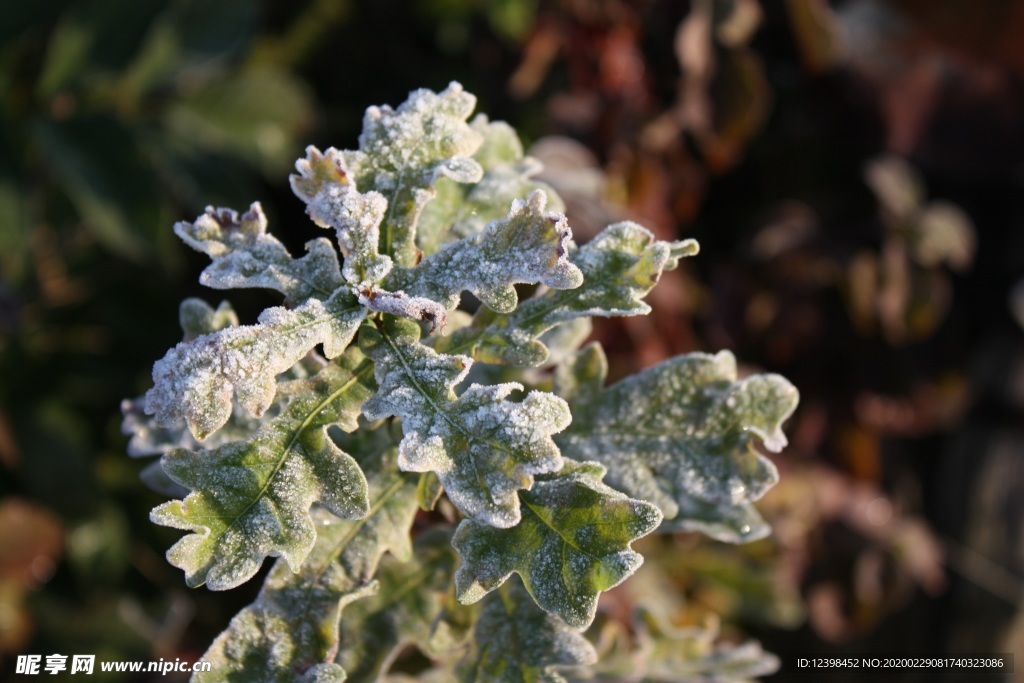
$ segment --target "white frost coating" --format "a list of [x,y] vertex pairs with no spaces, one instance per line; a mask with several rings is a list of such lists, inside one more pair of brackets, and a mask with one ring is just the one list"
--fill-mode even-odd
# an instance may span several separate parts
[[414,268],[396,274],[394,288],[401,287],[412,294],[436,300],[451,310],[458,305],[461,291],[469,291],[491,308],[500,312],[510,313],[517,305],[517,295],[513,285],[520,283],[541,283],[555,289],[572,289],[580,286],[584,278],[579,269],[568,260],[568,250],[572,234],[564,214],[545,213],[546,193],[537,189],[524,201],[520,199],[513,202],[507,218],[493,221],[487,225],[481,233],[444,246]]
[[307,213],[316,224],[322,227],[333,227],[336,231],[338,242],[345,259],[342,273],[346,282],[355,287],[367,287],[382,280],[392,268],[392,260],[388,256],[379,254],[380,226],[389,205],[384,196],[374,191],[359,193],[350,179],[342,153],[331,147],[323,154],[315,146],[308,146],[307,157],[296,162],[299,175],[291,176],[292,187],[296,194],[307,203]]
[[482,166],[470,157],[480,145],[482,137],[465,122],[475,105],[475,98],[462,90],[459,84],[453,83],[439,94],[424,89],[411,92],[406,102],[395,109],[385,106],[367,108],[357,150],[342,152],[344,162],[360,192],[377,191],[386,196],[389,206],[388,214],[382,227],[382,250],[403,266],[413,266],[419,258],[415,243],[417,222],[425,206],[435,195],[434,184],[443,177],[462,183],[478,182],[483,174]]
[[655,505],[629,498],[600,482],[605,469],[597,463],[576,463],[566,458],[563,471],[541,477],[529,492],[519,493],[529,509],[518,526],[508,529],[497,529],[469,519],[460,522],[452,542],[464,562],[456,574],[456,595],[465,604],[475,602],[502,584],[514,573],[518,573],[537,604],[575,628],[585,628],[593,621],[600,593],[621,583],[642,564],[644,558],[630,549],[631,542],[653,531],[662,522],[662,515]]
[[521,404],[503,400],[513,391],[523,387],[514,383],[488,387],[473,385],[457,398],[452,388],[463,380],[472,362],[467,357],[440,355],[409,336],[385,337],[368,355],[375,360],[379,392],[364,405],[363,412],[371,421],[394,415],[401,417],[405,436],[400,446],[399,465],[405,471],[437,473],[452,503],[467,516],[499,528],[513,527],[522,518],[516,490],[531,488],[534,474],[558,471],[563,461],[550,435],[566,428],[572,418],[564,401],[550,394],[531,392]]
[[231,415],[232,395],[236,393],[240,404],[251,415],[260,416],[272,403],[276,389],[275,376],[287,370],[300,360],[316,345],[322,344],[326,355],[330,358],[340,354],[350,342],[366,313],[365,309],[341,291],[326,302],[312,298],[296,309],[271,308],[261,313],[258,325],[229,328],[175,345],[153,368],[154,387],[146,393],[145,411],[156,416],[157,424],[171,428],[183,418],[196,438],[203,439],[223,426]]
[[[777,375],[757,375],[737,382],[735,357],[727,350],[714,355],[696,353],[674,358],[624,380],[595,395],[592,389],[575,411],[576,425],[557,440],[569,457],[596,460],[608,467],[608,480],[616,488],[659,505],[668,519],[690,514],[691,528],[709,528],[719,540],[753,539],[757,520],[750,505],[779,480],[776,466],[752,447],[753,439],[761,439],[767,449],[777,453],[787,442],[780,427],[797,406],[798,392],[788,381]],[[604,380],[602,367],[597,385]],[[673,526],[686,525],[682,518]]]
[[657,283],[663,271],[677,267],[679,258],[697,252],[694,240],[670,243],[656,240],[651,232],[636,223],[622,222],[608,227],[583,247],[576,249],[569,243],[569,261],[582,272],[583,284],[570,292],[549,289],[522,303],[506,317],[485,319],[486,323],[461,330],[452,338],[452,346],[471,349],[474,356],[492,363],[529,366],[543,364],[548,358],[547,349],[537,339],[556,324],[593,316],[602,317],[644,315],[651,309],[642,299]]
[[421,186],[430,185],[442,175],[458,182],[471,183],[479,181],[483,172],[479,164],[470,157],[482,143],[482,137],[466,123],[476,104],[476,98],[463,90],[460,84],[453,82],[443,91],[437,94],[425,88],[411,92],[405,102],[396,109],[386,105],[368,107],[363,118],[363,130],[359,138],[359,152],[347,153],[346,158],[356,177],[376,176],[376,189],[394,189],[400,181],[400,175]]
[[377,192],[361,194],[348,185],[342,186],[332,185],[320,193],[310,205],[308,210],[311,217],[318,223],[324,223],[335,227],[340,248],[345,256],[343,274],[347,282],[353,285],[366,285],[380,281],[390,272],[392,265],[390,258],[377,253],[380,236],[379,226],[387,209],[387,200]]
[[175,233],[190,247],[211,257],[213,263],[204,270],[200,277],[201,284],[216,289],[267,288],[282,292],[290,302],[300,303],[313,295],[325,300],[342,284],[337,256],[329,241],[321,238],[307,243],[307,255],[295,260],[277,239],[266,233],[267,221],[260,205],[257,201],[241,216],[231,209],[209,207],[192,223],[179,221],[174,227]]
[[443,334],[447,323],[448,312],[445,307],[430,299],[423,297],[411,297],[402,291],[390,292],[376,288],[370,288],[357,291],[359,303],[371,310],[391,314],[412,320],[430,322],[432,330],[438,330]]

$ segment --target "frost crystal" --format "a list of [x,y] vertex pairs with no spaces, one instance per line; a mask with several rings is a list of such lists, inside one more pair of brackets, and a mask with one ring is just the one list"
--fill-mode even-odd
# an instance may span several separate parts
[[464,561],[456,576],[456,588],[460,601],[472,604],[505,582],[513,572],[520,574],[527,589],[539,606],[576,628],[587,627],[594,620],[599,594],[619,584],[641,565],[643,558],[630,549],[630,543],[654,530],[663,519],[659,510],[651,504],[629,498],[600,482],[606,470],[597,463],[577,463],[567,460],[560,473],[540,477],[531,491],[521,493],[524,511],[521,523],[510,529],[497,529],[473,520],[463,520],[452,542]]
[[175,233],[189,246],[211,257],[213,263],[204,270],[200,277],[201,284],[216,289],[267,288],[282,292],[290,303],[298,304],[313,296],[326,300],[341,284],[337,255],[329,241],[321,238],[307,243],[307,256],[294,260],[282,244],[273,236],[266,234],[267,222],[259,202],[252,204],[247,212],[241,215],[230,209],[209,207],[194,223],[180,222],[175,225]]
[[[698,530],[732,543],[760,537],[769,531],[752,504],[776,479],[775,469],[753,444],[777,451],[786,443],[780,426],[796,406],[796,389],[775,374],[739,379],[729,353],[678,357],[605,389],[605,356],[595,344],[578,351],[591,331],[590,317],[641,315],[651,310],[643,299],[665,271],[698,250],[694,241],[664,242],[633,222],[616,223],[579,248],[555,191],[532,178],[540,169],[507,124],[471,115],[476,100],[454,82],[440,93],[418,89],[399,107],[370,107],[356,150],[307,148],[289,181],[313,223],[334,233],[311,240],[297,259],[270,233],[258,202],[243,213],[215,207],[173,229],[186,244],[211,258],[199,281],[213,289],[262,288],[284,294],[251,324],[242,325],[227,302],[214,309],[196,298],[183,301],[179,315],[185,338],[153,365],[153,388],[122,406],[131,456],[163,456],[142,471],[144,482],[173,499],[152,510],[152,521],[188,532],[166,553],[190,586],[229,589],[253,577],[267,557],[277,557],[256,600],[236,615],[203,657],[214,669],[194,675],[195,683],[243,680],[312,683],[409,679],[388,669],[412,645],[435,663],[417,676],[420,681],[564,681],[561,668],[595,666],[596,650],[578,631],[593,622],[601,594],[630,576],[644,560],[630,545],[662,524],[662,530]],[[690,635],[638,622],[636,660],[649,657],[651,664],[636,675],[667,680],[694,662],[670,651]],[[699,649],[694,675],[757,675],[772,662],[754,647]]]
[[518,299],[513,285],[519,283],[541,283],[555,289],[571,289],[580,286],[583,280],[581,271],[567,260],[567,249],[572,234],[564,215],[545,213],[546,195],[540,190],[535,190],[526,201],[515,200],[506,219],[490,222],[481,233],[450,244],[428,257],[416,269],[404,270],[395,276],[393,287],[402,287],[412,294],[441,302],[448,310],[458,306],[460,292],[468,290],[493,310],[508,313],[515,309]]
[[465,357],[441,355],[419,343],[417,326],[398,320],[375,333],[366,331],[359,340],[375,363],[380,391],[363,406],[369,420],[396,415],[402,418],[405,435],[400,446],[399,464],[404,471],[436,473],[453,504],[467,516],[504,529],[520,521],[520,505],[515,491],[532,487],[534,474],[558,471],[563,462],[550,435],[566,428],[571,420],[567,405],[560,398],[541,392],[531,392],[521,404],[504,400],[512,391],[523,389],[519,384],[506,384],[489,387],[473,385],[457,398],[453,388],[465,378],[472,361]]
[[369,482],[370,514],[360,521],[342,521],[317,508],[312,513],[318,535],[316,544],[297,573],[283,559],[276,562],[257,600],[237,615],[202,658],[213,663],[212,672],[196,678],[197,683],[241,679],[289,683],[311,668],[344,670],[333,662],[340,646],[339,612],[352,602],[377,594],[380,585],[372,579],[383,556],[389,552],[404,562],[413,556],[408,534],[417,508],[413,500],[416,478],[398,471],[387,442],[373,437],[356,438],[345,445],[366,455],[359,460]]
[[543,168],[537,160],[524,156],[522,145],[514,130],[504,122],[490,122],[486,115],[478,114],[471,123],[472,129],[481,135],[483,142],[473,157],[485,171],[483,177],[475,184],[458,183],[447,178],[439,178],[436,184],[437,197],[424,208],[417,229],[417,243],[422,251],[430,255],[438,250],[441,244],[479,233],[488,222],[504,217],[510,204],[539,190],[544,192],[548,198],[548,209],[557,212],[564,211],[564,205],[550,186],[531,178]]
[[343,276],[349,284],[356,287],[368,287],[382,280],[392,268],[392,259],[378,253],[380,226],[388,206],[387,200],[378,192],[359,193],[350,181],[342,153],[332,147],[323,155],[315,146],[309,146],[306,159],[300,159],[295,165],[300,174],[291,176],[292,187],[296,194],[308,204],[307,212],[317,225],[335,228],[339,245],[345,257]]
[[354,430],[362,401],[372,394],[372,367],[355,348],[335,363],[327,366],[311,380],[301,380],[303,387],[290,389],[293,395],[282,414],[268,422],[249,440],[228,443],[210,451],[177,449],[164,455],[161,464],[171,479],[193,491],[183,501],[171,501],[154,509],[150,517],[159,524],[193,531],[167,552],[171,563],[184,569],[190,586],[206,584],[213,590],[232,588],[251,578],[267,555],[283,556],[294,571],[298,570],[317,537],[308,511],[315,501],[342,518],[359,519],[368,513],[366,481],[356,462],[334,444],[324,431],[331,424]]
[[232,327],[178,344],[153,366],[154,387],[145,395],[145,410],[156,416],[158,425],[172,427],[183,418],[195,436],[203,439],[224,425],[230,417],[233,393],[247,413],[259,417],[270,405],[276,391],[275,377],[293,366],[319,343],[329,358],[340,354],[350,342],[367,311],[342,290],[324,302],[312,298],[294,310],[281,307],[267,309],[260,317],[258,325]]
[[608,468],[608,482],[619,490],[657,504],[669,520],[683,514],[684,518],[675,528],[700,529],[726,541],[750,540],[768,531],[749,503],[761,497],[779,478],[773,464],[752,447],[756,438],[767,449],[776,453],[787,443],[780,425],[794,412],[798,399],[797,390],[779,375],[756,375],[737,382],[735,358],[727,350],[714,355],[696,353],[674,358],[602,390],[607,365],[599,346],[593,345],[578,354],[573,363],[559,370],[557,391],[572,401],[576,423],[557,441],[569,457],[597,460]]
[[405,102],[395,110],[387,106],[367,108],[357,151],[343,152],[344,159],[360,192],[378,191],[387,199],[388,211],[384,219],[381,237],[381,253],[392,256],[399,265],[412,266],[418,258],[415,243],[416,224],[424,207],[435,195],[433,187],[440,178],[448,178],[461,183],[475,183],[481,179],[484,170],[471,156],[480,147],[482,136],[465,122],[475,106],[476,99],[454,82],[440,94],[425,90],[414,91]]
[[476,315],[473,324],[438,342],[437,349],[447,353],[470,353],[474,358],[485,362],[525,366],[539,365],[548,359],[548,350],[538,337],[557,324],[581,318],[644,315],[651,309],[642,299],[656,284],[664,270],[676,268],[679,258],[697,253],[696,243],[692,240],[673,243],[657,241],[649,231],[635,223],[625,222],[609,226],[590,242],[570,255],[569,260],[582,272],[583,282],[580,287],[567,291],[547,290],[525,302],[509,315],[499,315],[484,309]]

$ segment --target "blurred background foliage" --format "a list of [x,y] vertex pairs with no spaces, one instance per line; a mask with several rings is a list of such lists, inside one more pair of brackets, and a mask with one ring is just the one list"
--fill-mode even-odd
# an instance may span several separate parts
[[[1024,651],[1024,612],[1018,610],[1024,573],[1024,284],[1024,5],[1013,0],[416,0],[261,2],[242,0],[36,0],[0,3],[0,674],[10,671],[14,653],[94,652],[102,659],[197,658],[235,612],[252,599],[260,581],[223,595],[189,590],[161,556],[176,534],[149,524],[147,511],[161,500],[137,480],[141,464],[125,457],[118,403],[147,389],[151,364],[177,339],[176,304],[187,295],[221,300],[195,283],[203,260],[176,242],[169,227],[212,204],[242,207],[261,199],[276,233],[295,251],[316,233],[286,186],[289,166],[306,145],[353,147],[366,105],[401,102],[408,90],[460,80],[492,118],[512,122],[547,168],[543,178],[562,193],[578,240],[622,216],[643,222],[662,238],[697,237],[703,252],[653,290],[653,315],[598,325],[616,378],[682,351],[730,348],[753,369],[782,372],[801,389],[803,403],[789,426],[792,446],[778,459],[783,479],[759,506],[776,530],[770,539],[735,548],[690,535],[644,541],[641,550],[663,569],[612,593],[604,609],[638,614],[634,634],[595,634],[612,655],[620,638],[703,625],[737,641],[752,634],[786,662],[786,654]],[[668,624],[654,625],[639,608],[666,585],[677,589]],[[266,301],[231,295],[242,317],[251,319]]]

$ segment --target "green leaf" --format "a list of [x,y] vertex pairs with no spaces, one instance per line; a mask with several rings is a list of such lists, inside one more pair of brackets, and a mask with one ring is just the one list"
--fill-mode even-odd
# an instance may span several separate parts
[[365,471],[370,493],[370,513],[358,521],[343,521],[318,508],[313,512],[318,540],[297,573],[282,559],[276,562],[257,600],[238,614],[201,659],[212,662],[212,672],[195,676],[196,683],[211,683],[219,681],[294,681],[303,670],[313,681],[313,673],[343,676],[342,667],[333,663],[339,647],[339,614],[350,602],[376,594],[378,583],[371,581],[384,554],[390,552],[399,560],[410,561],[412,554],[409,532],[417,509],[414,498],[416,477],[400,473],[395,462],[396,454],[378,431],[342,437],[341,445],[355,453],[359,466]]
[[539,339],[542,334],[557,324],[585,317],[633,316],[647,314],[651,308],[641,300],[654,287],[664,270],[676,268],[679,257],[696,254],[698,245],[693,240],[671,243],[655,240],[653,234],[635,223],[623,222],[608,227],[590,242],[570,255],[570,261],[582,271],[584,279],[580,287],[569,291],[547,290],[524,302],[512,314],[500,315],[484,308],[476,314],[473,324],[437,341],[436,350],[446,353],[468,353],[483,362],[525,366],[539,365],[548,358],[548,350]]
[[413,561],[403,563],[394,558],[384,558],[375,578],[380,587],[375,596],[359,603],[349,610],[341,627],[341,648],[336,660],[354,681],[376,680],[388,670],[392,659],[405,644],[414,644],[427,654],[439,655],[461,643],[468,634],[468,627],[459,627],[468,620],[463,613],[454,621],[456,633],[452,628],[451,609],[462,613],[473,611],[447,597],[458,558],[450,544],[450,530],[436,528],[416,539]]
[[436,472],[453,504],[467,516],[504,529],[520,521],[520,505],[515,491],[532,487],[534,474],[557,471],[563,461],[550,436],[568,426],[571,417],[565,402],[549,393],[530,392],[520,404],[504,400],[511,392],[523,387],[515,382],[493,386],[472,385],[458,397],[453,388],[464,379],[473,361],[465,357],[441,355],[418,342],[419,326],[400,319],[389,319],[377,330],[365,327],[359,342],[375,362],[379,392],[362,408],[369,419],[380,419],[394,415],[400,417],[405,435],[400,446],[399,465],[405,472]]
[[794,412],[799,397],[795,388],[779,374],[756,375],[737,381],[736,360],[728,350],[714,355],[696,353],[673,358],[601,390],[607,368],[600,346],[592,345],[581,351],[570,365],[560,368],[556,376],[556,392],[573,402],[574,424],[558,441],[568,457],[597,460],[608,468],[608,484],[628,494],[657,504],[676,528],[700,529],[723,541],[751,540],[764,534],[765,527],[749,503],[761,497],[779,479],[774,465],[754,448],[758,440],[770,451],[779,452],[787,443],[780,425]]
[[522,145],[514,130],[503,121],[490,122],[485,114],[478,114],[471,123],[471,128],[481,135],[483,142],[473,157],[485,171],[483,177],[475,184],[458,183],[447,178],[439,178],[436,184],[437,196],[424,207],[417,227],[417,244],[425,254],[433,254],[445,243],[480,233],[490,221],[505,218],[505,208],[514,201],[528,196],[540,189],[547,195],[549,210],[563,213],[565,206],[552,187],[530,178],[542,169],[542,165],[535,159],[524,157]]
[[309,380],[296,380],[288,390],[292,397],[279,416],[265,423],[250,440],[227,443],[212,450],[172,450],[161,458],[162,467],[173,480],[193,491],[183,500],[170,501],[152,510],[151,519],[156,523],[194,532],[180,539],[167,553],[170,563],[185,570],[187,583],[193,587],[206,583],[211,590],[231,589],[253,577],[267,555],[282,556],[296,572],[317,539],[309,509],[315,501],[337,516],[355,520],[368,513],[366,480],[357,463],[330,439],[325,430],[330,424],[354,431],[361,405],[373,392],[372,365],[354,348]]
[[297,305],[314,296],[322,300],[329,298],[343,283],[336,253],[329,240],[321,238],[307,243],[307,256],[295,260],[277,238],[266,233],[267,222],[259,202],[252,204],[247,212],[241,215],[230,209],[209,207],[194,223],[180,222],[174,226],[175,233],[189,246],[210,256],[213,262],[200,276],[200,284],[216,289],[267,288],[282,292],[289,303]]
[[597,463],[577,463],[566,459],[564,468],[556,474],[539,477],[531,490],[520,492],[523,510],[519,525],[509,529],[497,529],[473,520],[463,520],[457,530],[452,543],[464,561],[456,576],[456,588],[460,601],[472,604],[505,582],[513,572],[518,573],[539,606],[577,629],[593,622],[600,593],[619,584],[639,567],[643,558],[630,549],[630,542],[655,530],[663,517],[656,507],[643,501],[631,499],[600,482],[606,470]]
[[555,289],[572,289],[582,284],[582,273],[566,259],[571,232],[564,214],[545,213],[546,195],[539,190],[532,193],[526,201],[514,200],[507,218],[491,221],[482,232],[446,246],[412,269],[401,269],[393,272],[385,284],[387,288],[440,302],[447,309],[458,307],[461,291],[469,291],[493,310],[508,313],[515,309],[518,299],[514,285],[518,283],[541,283]]
[[382,227],[380,249],[383,254],[391,256],[398,265],[413,266],[418,256],[415,241],[416,226],[423,207],[434,195],[433,186],[439,178],[446,177],[458,182],[474,183],[480,180],[483,169],[470,157],[481,144],[481,135],[465,123],[476,104],[476,98],[466,92],[454,81],[442,92],[436,93],[423,89],[412,92],[406,101],[396,109],[387,106],[367,108],[357,151],[344,152],[344,158],[360,192],[377,191],[387,199],[387,212]]
[[471,648],[460,664],[458,670],[459,680],[467,683],[479,681],[498,683],[564,683],[565,679],[553,669],[559,667],[587,665],[596,662],[597,654],[588,640],[556,617],[538,608],[520,581],[514,579],[509,581],[488,596],[476,626]]
[[261,314],[257,325],[232,327],[178,344],[153,366],[154,387],[146,393],[145,411],[156,416],[158,424],[169,427],[184,419],[195,437],[202,440],[227,423],[232,411],[232,396],[236,394],[240,404],[250,415],[261,416],[271,404],[276,393],[276,376],[292,367],[317,345],[321,343],[328,358],[337,357],[348,345],[367,312],[347,292],[339,291],[325,301],[311,298],[295,309],[280,307],[267,309]]

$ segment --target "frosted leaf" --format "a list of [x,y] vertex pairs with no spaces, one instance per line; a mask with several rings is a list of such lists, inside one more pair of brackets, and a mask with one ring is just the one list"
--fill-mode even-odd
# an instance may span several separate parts
[[367,108],[357,151],[342,152],[345,164],[360,192],[379,191],[387,200],[388,210],[381,229],[381,252],[392,257],[398,265],[413,266],[418,256],[415,244],[416,225],[422,210],[435,194],[432,186],[443,176],[461,183],[475,183],[481,179],[483,170],[471,157],[481,144],[481,135],[465,123],[476,104],[475,98],[454,81],[444,91],[437,93],[424,89],[413,91],[405,102],[396,109],[387,106]]
[[696,353],[673,358],[601,390],[607,368],[603,353],[596,344],[581,351],[570,366],[560,368],[556,376],[556,392],[571,399],[575,420],[572,428],[557,440],[568,457],[593,459],[608,467],[608,484],[624,492],[659,505],[668,520],[694,513],[694,525],[739,524],[732,532],[720,527],[713,535],[721,540],[752,540],[759,517],[739,522],[752,512],[744,505],[761,497],[779,478],[773,464],[753,447],[758,440],[770,451],[779,452],[787,442],[780,425],[794,412],[799,397],[795,388],[780,375],[757,375],[737,381],[735,357],[727,350],[714,355]]
[[522,521],[511,529],[498,529],[467,519],[460,523],[452,542],[464,562],[456,574],[456,588],[459,600],[472,604],[505,582],[513,572],[518,573],[538,605],[575,628],[585,628],[593,621],[600,593],[618,585],[641,565],[643,558],[630,549],[631,542],[653,531],[663,519],[660,511],[649,503],[629,498],[600,482],[606,471],[598,463],[577,463],[566,459],[564,468],[556,474],[540,476],[531,490],[520,492],[523,510]]
[[367,311],[344,291],[339,291],[325,302],[312,298],[298,308],[273,307],[262,312],[257,325],[232,327],[180,343],[153,365],[154,386],[146,394],[145,411],[156,416],[157,424],[173,428],[184,418],[196,439],[203,439],[223,426],[231,416],[233,394],[249,414],[260,417],[271,404],[276,391],[275,377],[295,365],[316,345],[322,344],[328,358],[336,356],[346,349]]
[[436,182],[436,197],[426,205],[419,220],[417,232],[417,244],[425,254],[433,254],[444,244],[481,232],[490,221],[505,217],[505,209],[515,200],[528,196],[538,189],[547,194],[549,211],[564,212],[564,204],[549,185],[531,178],[543,168],[540,162],[532,158],[524,157],[522,145],[514,130],[503,121],[490,122],[485,114],[477,114],[470,126],[481,135],[483,142],[473,157],[485,171],[483,177],[475,184],[460,184],[444,177]]
[[589,641],[558,618],[537,607],[520,581],[512,579],[488,596],[475,628],[474,638],[471,648],[458,667],[459,680],[468,683],[479,681],[494,683],[565,683],[565,678],[555,670],[560,667],[580,666],[594,663],[598,655]]
[[167,553],[170,563],[185,570],[187,584],[193,587],[206,583],[211,590],[231,589],[252,577],[267,556],[283,556],[291,568],[297,571],[317,538],[309,511],[315,501],[339,517],[357,520],[368,513],[366,480],[358,465],[325,434],[326,427],[334,424],[353,431],[362,404],[373,392],[372,365],[353,349],[311,379],[299,381],[281,415],[265,423],[251,439],[228,443],[212,450],[174,450],[163,456],[161,466],[174,481],[193,491],[183,500],[170,501],[152,510],[151,519],[156,523],[194,532],[180,539]]
[[[435,528],[417,538],[412,561],[402,563],[391,557],[384,558],[375,577],[380,588],[375,596],[359,603],[347,612],[341,627],[341,647],[336,660],[354,681],[380,680],[404,645],[413,644],[429,655],[438,655],[460,644],[468,634],[473,610],[460,604],[449,596],[457,558],[450,544],[450,530]],[[452,610],[460,613],[452,619]],[[443,637],[438,637],[438,631],[444,631]]]
[[333,663],[339,647],[339,613],[349,602],[375,595],[379,585],[372,580],[382,556],[389,551],[405,562],[413,556],[409,535],[416,509],[414,498],[417,477],[398,472],[393,449],[374,432],[343,436],[341,445],[353,452],[359,465],[365,472],[369,487],[370,511],[366,518],[356,521],[340,520],[319,507],[312,511],[318,539],[301,568],[295,573],[282,558],[275,563],[257,600],[238,614],[201,659],[212,662],[212,673],[198,674],[197,683],[226,680],[294,681],[301,670],[309,674],[311,666],[321,666],[320,671],[342,671],[342,667]]
[[533,366],[545,363],[549,350],[537,339],[556,324],[584,317],[602,317],[644,315],[651,309],[642,299],[656,284],[664,270],[676,268],[679,258],[697,253],[697,243],[692,240],[671,243],[655,240],[653,234],[635,223],[623,222],[608,227],[587,244],[570,254],[569,260],[582,271],[584,279],[580,288],[564,291],[549,289],[524,302],[512,314],[500,315],[486,309],[479,310],[472,324],[437,342],[437,350],[446,353],[466,353],[483,362],[525,366]]
[[577,267],[567,261],[567,248],[572,234],[564,214],[545,213],[546,195],[538,189],[525,200],[514,200],[507,218],[491,221],[480,233],[445,246],[412,269],[395,271],[386,283],[387,288],[401,290],[439,302],[449,310],[459,305],[461,291],[469,291],[493,310],[508,313],[515,309],[518,301],[514,285],[518,283],[541,283],[555,289],[572,289],[582,284],[582,275]]
[[[126,399],[120,404],[123,417],[121,428],[123,434],[131,436],[126,450],[131,457],[145,457],[163,454],[175,448],[197,448],[201,446],[188,429],[184,420],[178,420],[167,426],[160,426],[154,417],[145,413],[145,399],[141,397],[132,400]],[[196,337],[238,325],[237,316],[228,302],[222,302],[216,310],[199,298],[190,298],[183,301],[179,308],[179,321],[184,333],[184,341],[190,341]],[[260,422],[247,415],[235,404],[229,419],[222,429],[206,441],[205,446],[209,448],[231,441],[245,438],[255,432]],[[154,472],[149,472],[150,480],[166,488],[162,478]],[[176,490],[181,487],[171,483]]]
[[351,181],[342,153],[331,147],[323,154],[315,146],[308,146],[306,157],[295,162],[299,175],[290,176],[293,190],[307,205],[307,213],[318,226],[335,228],[339,245],[345,258],[342,273],[346,282],[355,287],[367,287],[381,281],[392,268],[392,258],[378,253],[380,238],[380,225],[388,208],[387,200],[378,192],[359,193]]
[[193,223],[179,222],[174,227],[175,233],[190,247],[208,255],[214,261],[200,275],[200,284],[216,289],[267,288],[282,292],[290,303],[298,304],[311,297],[327,299],[342,283],[337,256],[330,242],[322,238],[306,243],[307,255],[295,260],[276,238],[266,233],[267,221],[260,205],[257,201],[242,216],[230,209],[209,207]]
[[520,522],[520,505],[515,491],[532,487],[534,474],[557,471],[563,461],[550,435],[566,428],[571,418],[566,402],[548,393],[532,392],[519,404],[504,399],[513,391],[523,387],[513,383],[490,386],[472,385],[460,396],[455,396],[454,387],[464,379],[472,361],[466,357],[441,355],[418,342],[419,328],[406,320],[390,319],[378,330],[364,328],[359,342],[376,364],[376,377],[381,389],[363,406],[364,413],[371,421],[395,415],[401,418],[404,435],[399,452],[399,465],[405,472],[436,472],[451,502],[467,516],[493,526],[507,528]]

